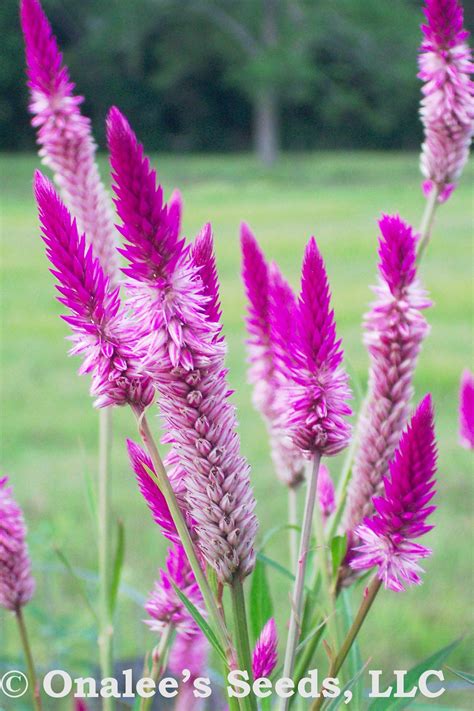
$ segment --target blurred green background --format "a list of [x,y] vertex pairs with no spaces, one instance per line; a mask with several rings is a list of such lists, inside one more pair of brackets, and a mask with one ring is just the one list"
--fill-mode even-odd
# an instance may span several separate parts
[[[269,257],[277,260],[296,288],[304,242],[315,233],[327,263],[338,324],[353,381],[365,385],[368,359],[361,342],[361,318],[368,305],[376,275],[377,219],[382,211],[398,212],[416,227],[425,204],[419,186],[416,54],[419,41],[420,3],[343,0],[339,3],[266,0],[235,2],[159,1],[50,0],[44,3],[60,40],[101,142],[103,115],[112,102],[126,111],[152,156],[168,195],[177,185],[184,195],[184,233],[192,238],[205,221],[211,221],[215,232],[231,383],[235,389],[243,451],[250,461],[262,533],[286,519],[286,494],[272,473],[263,423],[251,407],[245,360],[244,297],[240,279],[239,222],[248,221]],[[29,524],[29,540],[39,589],[27,612],[40,669],[65,668],[76,675],[92,672],[97,662],[94,624],[73,580],[67,575],[54,550],[59,547],[73,565],[93,600],[97,595],[95,529],[88,502],[87,481],[95,476],[98,414],[92,410],[87,379],[76,377],[77,361],[66,358],[67,342],[42,246],[31,190],[32,171],[39,165],[27,116],[22,51],[15,2],[1,4],[0,127],[4,151],[0,160],[2,187],[2,468],[11,478]],[[401,594],[382,592],[361,636],[362,657],[372,659],[371,668],[390,670],[410,667],[472,627],[472,456],[457,443],[457,401],[460,372],[472,362],[472,165],[449,202],[438,211],[432,242],[422,266],[422,278],[435,303],[427,315],[433,328],[422,353],[416,379],[417,399],[430,389],[435,397],[440,451],[436,527],[425,540],[435,553],[427,560],[424,586]],[[153,637],[144,626],[142,604],[163,561],[164,544],[141,498],[126,460],[124,438],[136,436],[131,413],[118,409],[114,415],[113,510],[126,528],[125,572],[116,624],[116,654],[125,665],[153,646]],[[13,619],[0,613],[0,670],[21,662]],[[429,706],[456,709],[472,709],[472,697],[450,676],[450,692]],[[289,590],[285,577],[271,576],[280,632],[283,637]],[[466,639],[449,660],[452,667],[469,671],[474,662]],[[284,532],[269,547],[268,554],[287,565],[286,541]],[[246,36],[258,43],[257,55],[238,48]],[[102,174],[108,183],[107,158],[101,157]],[[341,460],[329,463],[336,480]]]

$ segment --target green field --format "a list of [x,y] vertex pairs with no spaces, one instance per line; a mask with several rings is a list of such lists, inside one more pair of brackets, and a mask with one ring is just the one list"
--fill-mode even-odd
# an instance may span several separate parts
[[[29,538],[39,587],[28,613],[38,659],[43,668],[67,668],[74,674],[84,673],[96,662],[93,622],[76,588],[59,562],[53,548],[60,547],[85,579],[90,595],[95,596],[95,533],[87,497],[87,476],[94,476],[97,439],[97,413],[92,411],[87,378],[76,377],[78,361],[66,358],[66,326],[58,317],[59,309],[43,252],[31,189],[32,172],[38,163],[33,155],[11,155],[2,157],[2,382],[4,406],[2,424],[3,471],[10,475],[29,522]],[[381,212],[397,212],[417,226],[423,208],[416,154],[319,153],[286,156],[271,174],[256,165],[251,157],[159,157],[155,161],[167,192],[178,185],[184,195],[184,232],[192,237],[205,221],[213,222],[221,281],[225,331],[228,339],[231,384],[235,389],[243,451],[250,461],[262,532],[286,519],[285,491],[275,480],[269,459],[264,427],[251,406],[245,371],[244,297],[239,272],[239,222],[248,221],[269,257],[275,258],[296,286],[305,241],[314,233],[327,262],[338,326],[351,374],[364,385],[368,360],[361,342],[361,317],[369,303],[376,272],[376,221]],[[375,669],[405,669],[469,630],[473,577],[472,505],[473,501],[472,454],[460,448],[457,441],[457,395],[460,372],[472,362],[472,167],[449,202],[438,211],[433,238],[422,267],[422,278],[435,303],[428,315],[432,330],[421,357],[416,379],[417,399],[430,389],[436,405],[440,455],[434,531],[425,540],[435,553],[426,562],[425,585],[402,594],[383,591],[360,637],[363,655]],[[117,622],[117,656],[123,659],[135,658],[154,643],[142,621],[141,598],[147,594],[163,557],[164,545],[139,494],[125,457],[124,438],[136,436],[131,413],[122,409],[114,414],[113,477],[113,510],[125,523],[127,543],[124,583]],[[0,665],[19,658],[13,621],[0,614]],[[271,575],[278,610],[287,610],[288,582],[276,572]],[[445,708],[471,708],[467,694],[451,692],[436,703]],[[466,640],[449,661],[456,668],[469,670],[473,663]],[[268,550],[278,561],[287,564],[285,533]],[[284,636],[285,617],[278,615],[279,632]],[[339,461],[329,463],[336,478]]]

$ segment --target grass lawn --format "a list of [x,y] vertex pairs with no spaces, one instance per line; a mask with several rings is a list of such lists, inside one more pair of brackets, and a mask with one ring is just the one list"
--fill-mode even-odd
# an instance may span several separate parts
[[[95,596],[95,533],[87,497],[87,479],[95,474],[98,414],[91,409],[87,379],[75,376],[79,361],[66,358],[66,326],[61,320],[43,250],[31,190],[32,171],[38,164],[34,155],[6,155],[1,158],[2,198],[2,382],[4,406],[2,424],[3,471],[9,474],[27,516],[38,591],[28,611],[38,660],[45,669],[66,668],[76,675],[88,671],[96,661],[94,624],[72,580],[66,575],[53,549],[58,546],[79,570],[91,595]],[[256,165],[251,157],[160,157],[155,160],[167,192],[178,185],[184,194],[184,233],[192,237],[206,220],[213,223],[222,288],[225,331],[228,339],[230,376],[238,409],[243,451],[250,461],[262,533],[286,519],[285,490],[276,482],[269,459],[264,426],[252,408],[245,373],[244,297],[239,272],[239,221],[246,220],[254,230],[268,256],[277,260],[296,286],[305,241],[314,233],[325,257],[330,278],[339,332],[343,339],[350,373],[364,385],[368,360],[361,342],[361,317],[370,301],[376,270],[377,219],[381,212],[397,212],[417,226],[423,206],[416,154],[320,153],[285,157],[271,174]],[[374,669],[407,669],[469,629],[473,576],[472,506],[473,502],[472,454],[460,448],[457,441],[457,398],[460,373],[472,361],[472,195],[469,188],[474,173],[471,166],[451,200],[438,211],[433,240],[423,263],[422,278],[435,303],[428,315],[432,330],[421,357],[416,379],[417,399],[430,389],[435,400],[440,451],[436,527],[425,540],[434,553],[426,562],[425,585],[402,594],[383,591],[361,635],[362,653]],[[126,526],[126,563],[117,624],[117,657],[133,659],[152,646],[153,638],[141,621],[144,615],[140,606],[163,559],[164,547],[127,465],[123,440],[136,435],[131,413],[124,409],[114,414],[113,479],[113,509]],[[12,619],[0,614],[0,668],[20,658]],[[286,579],[274,571],[271,577],[277,610],[286,611],[289,591]],[[436,703],[446,708],[472,708],[467,694],[451,691]],[[470,670],[469,643],[465,640],[449,661],[456,668]],[[275,538],[267,553],[287,565],[285,532]],[[278,615],[279,632],[284,636],[284,616]],[[336,479],[340,460],[329,463]]]

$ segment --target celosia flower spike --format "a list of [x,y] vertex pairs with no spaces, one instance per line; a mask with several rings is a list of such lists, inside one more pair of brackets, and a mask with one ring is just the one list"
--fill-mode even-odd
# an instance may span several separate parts
[[191,251],[191,257],[194,264],[198,267],[203,289],[203,293],[206,299],[204,309],[209,321],[219,325],[221,314],[221,310],[219,292],[219,284],[216,263],[213,246],[213,242],[211,225],[208,222],[194,240]]
[[185,595],[188,600],[204,614],[202,597],[182,545],[176,544],[168,550],[166,569],[160,570],[160,577],[155,583],[153,590],[144,608],[152,619],[145,622],[154,631],[161,632],[169,625],[173,625],[177,632],[188,637],[193,637],[198,629],[196,623],[176,593],[174,585]]
[[142,373],[140,363],[134,351],[136,334],[129,324],[120,305],[118,289],[110,290],[109,279],[92,253],[92,248],[86,246],[85,235],[79,236],[77,225],[47,179],[38,172],[35,176],[35,193],[47,255],[53,266],[51,271],[59,283],[56,287],[61,295],[57,300],[67,307],[71,315],[61,317],[69,324],[73,333],[71,354],[81,354],[84,359],[79,374],[92,373],[91,394],[96,397],[96,407],[129,404],[144,407],[153,400],[154,392],[150,379]]
[[425,135],[421,156],[421,171],[426,179],[422,187],[427,195],[435,186],[441,202],[447,199],[455,187],[468,158],[470,144],[474,129],[474,84],[470,78],[474,69],[471,52],[466,42],[469,33],[463,28],[463,9],[457,0],[425,0],[424,11],[427,23],[421,26],[424,37],[420,51],[418,77],[425,82],[422,90],[423,94],[420,112]]
[[275,382],[272,349],[270,338],[269,298],[269,269],[264,256],[254,236],[245,222],[241,227],[242,276],[248,302],[248,315],[246,320],[249,337],[247,342],[250,366],[248,375],[249,381],[253,386],[253,402],[256,409],[266,418],[271,421],[274,417]]
[[[370,516],[373,511],[372,498],[381,492],[389,464],[408,418],[411,398],[413,394],[413,375],[421,345],[429,330],[421,311],[431,305],[416,277],[416,237],[410,226],[401,220],[399,216],[383,216],[380,221],[379,262],[380,281],[375,290],[377,298],[365,320],[365,332],[364,341],[370,354],[369,388],[368,402],[361,415],[359,443],[354,462],[345,515],[346,530],[351,533],[365,516]],[[348,583],[355,576],[347,567]]]
[[256,679],[263,677],[269,677],[273,671],[277,663],[278,659],[277,649],[278,645],[278,635],[274,618],[270,618],[263,628],[254,648],[252,658],[252,664],[253,678]]
[[267,265],[264,255],[248,226],[244,223],[241,228],[242,275],[248,302],[248,315],[246,320],[249,337],[247,343],[250,365],[248,377],[253,386],[253,404],[263,417],[269,433],[272,460],[278,477],[288,486],[297,486],[302,480],[302,464],[299,452],[279,424],[278,391],[286,381],[286,367],[279,357],[280,346],[286,351],[296,310],[295,297],[276,264]]
[[350,426],[344,418],[352,413],[346,401],[350,398],[347,374],[340,368],[343,354],[336,336],[334,313],[330,308],[330,295],[325,266],[313,237],[306,248],[302,271],[302,286],[297,315],[297,329],[295,342],[288,350],[286,360],[291,382],[283,390],[283,401],[280,405],[282,413],[281,421],[304,457],[310,458],[316,453],[327,456],[336,454],[346,447],[350,438]]
[[195,698],[193,691],[193,682],[199,677],[205,675],[209,649],[209,645],[206,638],[200,629],[196,628],[196,633],[192,636],[178,632],[173,643],[169,660],[169,669],[179,681],[182,677],[184,668],[190,671],[190,678],[180,685],[174,707],[174,711],[188,711],[191,709],[198,711],[202,706],[198,699]]
[[108,137],[114,174],[117,209],[124,223],[121,229],[127,242],[124,252],[129,262],[126,287],[130,298],[129,302],[145,332],[140,345],[147,354],[145,367],[160,395],[160,405],[165,424],[164,441],[172,444],[173,458],[185,485],[188,510],[193,522],[199,548],[206,560],[216,571],[221,582],[231,583],[235,577],[243,578],[251,572],[255,562],[254,540],[257,528],[254,497],[250,486],[248,465],[241,455],[234,408],[228,400],[231,393],[226,380],[225,355],[226,350],[219,322],[215,321],[220,310],[210,229],[206,227],[192,250],[185,246],[162,201],[162,192],[137,140],[125,118],[115,109],[110,112],[108,120]]
[[11,489],[8,485],[8,478],[0,478],[0,606],[13,612],[17,612],[31,600],[35,589],[35,583],[31,573],[31,565],[26,540],[26,529],[22,512],[20,508],[13,498]]
[[118,275],[118,266],[116,248],[116,234],[110,200],[100,178],[95,158],[96,148],[91,132],[90,120],[81,115],[79,107],[84,97],[73,95],[74,88],[48,21],[38,0],[21,0],[21,21],[24,35],[29,84],[31,95],[30,111],[34,116],[32,123],[38,130],[38,142],[41,147],[40,154],[44,164],[51,168],[65,203],[78,221],[79,230],[85,234],[106,273],[115,281]]
[[437,507],[429,504],[435,493],[436,448],[431,397],[427,395],[416,410],[409,425],[403,433],[398,447],[390,464],[390,477],[384,477],[384,496],[374,498],[375,515],[366,519],[355,531],[362,543],[355,550],[350,565],[357,570],[365,570],[378,565],[378,576],[387,588],[397,591],[403,590],[405,585],[421,584],[419,560],[430,555],[430,550],[413,541],[434,528],[425,521]]
[[336,507],[334,485],[328,469],[324,464],[320,464],[317,486],[317,492],[319,505],[323,520],[326,520],[334,511]]
[[464,370],[461,378],[459,400],[460,398],[459,411],[459,437],[461,446],[467,449],[474,449],[474,374],[468,370]]
[[163,532],[164,536],[175,543],[179,543],[179,537],[167,503],[164,496],[158,486],[153,480],[149,472],[155,473],[153,464],[148,454],[139,446],[131,440],[127,440],[127,445],[128,453],[131,465],[136,477],[140,491],[148,505],[155,521],[159,525]]

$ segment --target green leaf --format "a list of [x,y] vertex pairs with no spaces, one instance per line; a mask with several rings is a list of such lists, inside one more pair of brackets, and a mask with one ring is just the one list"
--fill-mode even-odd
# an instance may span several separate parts
[[331,551],[333,574],[335,576],[346,553],[347,547],[347,535],[345,534],[341,536],[334,536],[331,541]]
[[211,645],[216,651],[223,661],[227,664],[227,661],[225,653],[215,633],[199,611],[194,605],[182,592],[175,584],[173,581],[171,581],[174,589],[180,600],[184,605],[196,623],[208,640]]
[[250,598],[250,625],[254,643],[258,638],[264,626],[273,615],[273,606],[270,589],[268,583],[266,572],[266,564],[262,561],[257,559],[251,581]]
[[117,543],[115,555],[112,572],[112,576],[109,593],[109,609],[111,614],[114,614],[116,607],[118,592],[120,585],[121,576],[123,567],[125,551],[125,530],[122,520],[117,520]]
[[[345,700],[344,695],[346,691],[350,691],[354,686],[362,688],[358,683],[368,665],[369,661],[367,661],[359,670],[341,690],[340,695],[336,698],[329,701],[323,706],[324,711],[336,711],[340,706],[344,704]],[[352,702],[348,702],[353,704],[354,697],[352,695]],[[360,706],[355,708],[361,708]]]
[[289,570],[273,559],[267,556],[261,552],[257,552],[257,559],[269,566],[272,567],[286,577],[293,581],[295,580],[295,576]]
[[[353,620],[351,605],[351,594],[349,589],[342,589],[339,597],[340,603],[343,638],[346,636],[352,624]],[[363,663],[357,638],[356,638],[351,647],[346,661],[347,673],[350,679],[354,679],[363,666]],[[362,692],[363,690],[361,685],[357,685],[354,690],[352,703],[353,707],[356,711],[362,708]]]
[[447,669],[455,675],[464,680],[468,682],[469,684],[474,685],[474,675],[467,672],[456,670],[448,666],[444,667]]
[[[460,638],[436,652],[428,658],[408,671],[404,684],[406,689],[411,689],[417,682],[421,674],[426,670],[439,668],[452,651],[457,647],[461,640]],[[407,705],[412,699],[394,698],[386,698],[382,699],[378,699],[369,705],[369,711],[386,711],[386,709],[400,709]],[[392,687],[394,682],[392,681]]]
[[63,552],[55,546],[54,551],[74,582],[76,586],[77,591],[82,598],[86,606],[91,613],[96,623],[98,624],[98,617],[90,600],[85,586],[82,581],[76,573],[73,567]]

